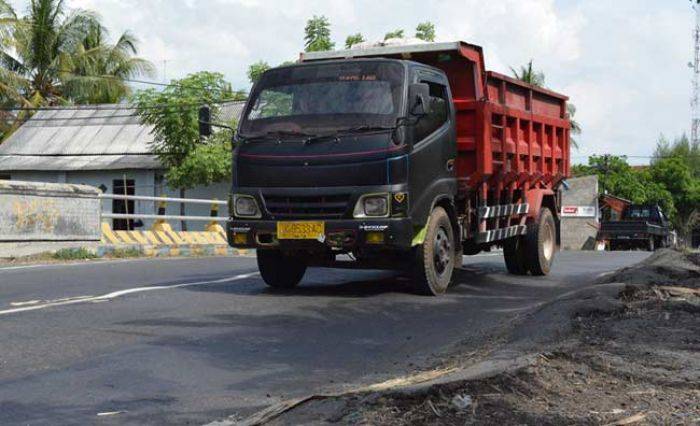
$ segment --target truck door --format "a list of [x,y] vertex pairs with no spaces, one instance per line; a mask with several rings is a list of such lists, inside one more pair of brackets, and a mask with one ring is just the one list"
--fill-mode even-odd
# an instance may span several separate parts
[[412,128],[413,134],[413,145],[410,155],[410,163],[409,182],[412,216],[416,221],[415,225],[424,225],[430,212],[433,202],[438,195],[445,194],[453,195],[456,191],[455,169],[456,145],[455,119],[451,95],[446,77],[442,74],[431,70],[418,68],[414,70],[411,83],[427,83],[430,89],[430,101],[431,106],[429,114],[420,118]]

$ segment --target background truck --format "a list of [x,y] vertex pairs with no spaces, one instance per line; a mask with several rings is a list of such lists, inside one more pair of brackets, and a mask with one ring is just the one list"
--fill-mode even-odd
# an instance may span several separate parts
[[598,241],[606,241],[610,250],[646,249],[651,251],[671,245],[671,234],[670,223],[658,205],[638,205],[630,204],[625,206],[619,219],[603,220],[597,237]]
[[419,291],[434,295],[445,292],[464,254],[475,254],[496,245],[503,246],[506,265],[510,273],[544,275],[549,272],[559,245],[560,186],[570,171],[569,123],[565,96],[486,70],[482,48],[462,42],[383,47],[302,54],[299,63],[266,71],[253,88],[235,136],[233,179],[228,233],[231,246],[256,249],[261,276],[271,287],[292,287],[300,282],[308,266],[395,269],[410,272]]

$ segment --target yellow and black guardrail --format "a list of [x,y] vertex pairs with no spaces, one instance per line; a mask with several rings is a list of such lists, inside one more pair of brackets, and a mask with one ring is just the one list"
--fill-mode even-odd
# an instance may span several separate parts
[[[249,250],[239,250],[230,248],[226,238],[226,233],[221,223],[228,219],[218,215],[219,207],[228,204],[224,201],[200,199],[189,199],[132,195],[102,194],[101,199],[154,202],[158,204],[157,214],[143,214],[130,212],[124,213],[103,213],[101,228],[102,236],[101,240],[102,246],[100,250],[101,254],[109,254],[110,251],[128,248],[137,248],[144,256],[232,255],[243,255],[248,254]],[[199,204],[207,204],[211,206],[209,216],[192,216],[166,215],[166,208],[168,203]],[[152,220],[153,224],[149,230],[113,230],[109,220],[104,219],[141,220]],[[202,231],[175,231],[168,221],[191,221],[208,222]]]

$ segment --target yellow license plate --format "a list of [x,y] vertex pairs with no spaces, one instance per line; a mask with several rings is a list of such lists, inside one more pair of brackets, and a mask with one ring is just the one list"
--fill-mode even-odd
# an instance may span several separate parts
[[314,240],[321,239],[325,234],[325,223],[321,221],[300,221],[298,222],[277,222],[277,238],[280,240]]

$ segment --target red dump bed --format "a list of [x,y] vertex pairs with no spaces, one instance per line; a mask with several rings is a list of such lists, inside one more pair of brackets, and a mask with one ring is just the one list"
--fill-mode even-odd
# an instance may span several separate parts
[[485,70],[483,52],[481,47],[462,42],[435,43],[407,46],[391,46],[335,52],[322,52],[302,55],[302,61],[360,57],[388,57],[412,60],[442,69],[448,75],[457,115],[457,130],[458,148],[457,171],[462,191],[506,190],[515,187],[529,189],[550,189],[569,174],[570,161],[569,150],[570,123],[567,115],[566,96],[521,82],[503,75]]

